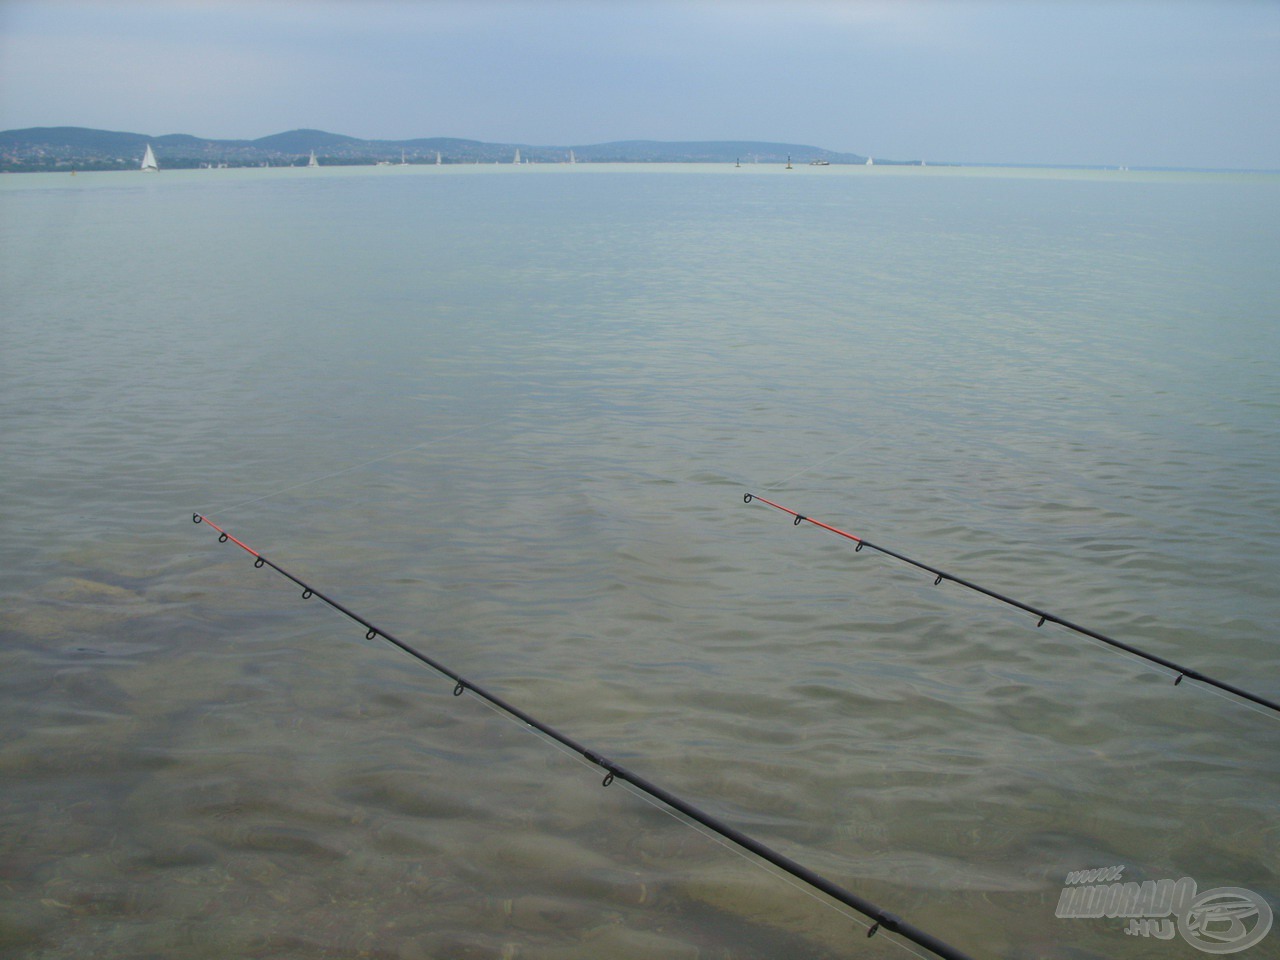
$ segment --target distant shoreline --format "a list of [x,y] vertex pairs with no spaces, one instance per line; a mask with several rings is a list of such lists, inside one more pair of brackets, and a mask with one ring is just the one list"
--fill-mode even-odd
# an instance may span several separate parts
[[190,184],[205,173],[267,174],[295,170],[300,178],[343,172],[351,175],[386,170],[388,177],[411,170],[420,175],[437,169],[443,174],[496,173],[573,176],[573,170],[586,177],[609,172],[684,172],[691,175],[699,171],[727,174],[816,177],[865,177],[937,176],[1023,178],[1030,180],[1067,179],[1105,183],[1174,182],[1194,176],[1219,179],[1280,177],[1280,170],[1199,169],[1189,168],[1133,168],[1007,164],[950,163],[861,165],[857,164],[795,165],[789,168],[783,163],[742,164],[739,171],[732,162],[594,161],[576,164],[562,163],[444,163],[437,167],[434,163],[398,164],[336,163],[310,168],[305,164],[253,165],[228,165],[207,171],[196,167],[165,167],[162,162],[159,172],[144,171],[135,166],[102,168],[73,167],[33,170],[1,170],[0,174],[31,174],[62,178],[78,174],[92,176],[136,173],[141,181],[181,176]]
[[538,164],[790,164],[794,166],[961,167],[1043,170],[1249,174],[1276,174],[1280,169],[1032,163],[876,158],[809,145],[760,141],[666,141],[634,140],[559,146],[491,142],[443,137],[390,141],[365,140],[319,130],[299,129],[252,140],[212,140],[179,133],[160,136],[77,127],[34,127],[0,132],[0,173],[136,170],[148,145],[152,147],[161,169],[244,168],[305,166],[314,152],[319,166],[431,165]]
[[314,154],[320,166],[442,163],[587,163],[610,162],[653,163],[769,163],[776,162],[844,164],[866,164],[868,157],[811,145],[757,141],[662,141],[634,140],[592,144],[546,145],[489,142],[443,137],[390,141],[365,140],[318,130],[296,130],[252,140],[210,140],[179,133],[159,136],[76,127],[38,127],[0,132],[0,170],[23,172],[62,170],[74,165],[84,169],[124,169],[139,165],[145,149],[150,145],[161,167],[184,168],[307,164]]

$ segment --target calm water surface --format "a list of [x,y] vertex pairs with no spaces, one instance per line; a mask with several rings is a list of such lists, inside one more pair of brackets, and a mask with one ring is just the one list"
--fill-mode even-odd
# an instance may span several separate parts
[[190,519],[198,509],[280,564],[473,680],[819,872],[977,957],[1196,957],[1192,945],[1124,935],[1122,919],[1066,920],[1053,916],[1068,872],[1123,863],[1127,880],[1178,878],[1255,890],[1280,910],[1280,724],[1276,717],[984,599],[742,499],[749,491],[1274,699],[1280,691],[1280,292],[1280,179],[1266,176],[920,169],[621,167],[583,165],[22,175],[0,179],[3,447],[0,630],[0,953],[21,957],[738,958],[911,956],[898,942],[706,836],[525,729],[334,613]]

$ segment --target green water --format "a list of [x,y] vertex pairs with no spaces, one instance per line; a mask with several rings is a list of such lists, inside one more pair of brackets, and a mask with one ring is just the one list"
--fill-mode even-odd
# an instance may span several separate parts
[[741,498],[749,491],[1273,699],[1280,696],[1280,292],[1280,178],[1261,176],[939,169],[576,167],[456,167],[26,175],[0,179],[0,276],[3,292],[0,646],[0,953],[23,957],[900,957],[904,949],[630,792],[437,676],[190,522],[197,509],[288,569],[469,678],[813,869],[977,957],[1198,956],[1190,945],[1123,935],[1123,920],[1054,917],[1068,872],[1125,863],[1125,880],[1177,878],[1254,890],[1280,910],[1277,718],[961,590]]

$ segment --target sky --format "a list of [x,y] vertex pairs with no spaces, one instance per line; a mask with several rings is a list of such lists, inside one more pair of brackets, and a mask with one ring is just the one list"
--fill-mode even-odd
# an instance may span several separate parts
[[801,144],[889,159],[943,162],[1280,169],[1280,0],[491,0],[0,0],[0,128],[80,126],[157,135],[177,132],[218,139],[250,139],[299,128],[315,128],[370,140],[444,136],[510,143],[571,146],[619,140],[760,140]]

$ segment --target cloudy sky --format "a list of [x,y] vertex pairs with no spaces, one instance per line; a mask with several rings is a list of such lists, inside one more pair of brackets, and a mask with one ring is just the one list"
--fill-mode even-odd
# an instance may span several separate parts
[[245,140],[304,126],[376,140],[447,136],[520,143],[574,145],[622,139],[753,139],[800,143],[889,158],[937,161],[1280,168],[1280,0],[985,0],[267,0],[0,0],[0,129],[64,125]]

